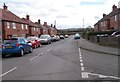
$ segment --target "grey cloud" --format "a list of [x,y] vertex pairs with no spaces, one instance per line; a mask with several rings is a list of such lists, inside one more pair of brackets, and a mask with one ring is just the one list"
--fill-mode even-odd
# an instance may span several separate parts
[[56,16],[56,18],[70,18],[67,16],[61,15],[57,15],[59,16]]

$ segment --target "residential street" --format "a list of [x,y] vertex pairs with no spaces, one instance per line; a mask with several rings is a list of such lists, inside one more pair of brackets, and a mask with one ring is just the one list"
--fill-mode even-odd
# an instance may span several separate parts
[[66,38],[57,42],[55,42],[49,45],[42,45],[40,48],[34,49],[33,53],[31,53],[27,54],[22,57],[15,57],[3,58],[2,61],[2,73],[0,76],[1,76],[3,80],[81,80],[85,79],[89,80],[94,80],[102,78],[111,79],[119,79],[118,76],[118,56],[114,55],[104,54],[81,49],[79,47],[80,40],[83,41],[85,41],[82,39],[78,40],[74,40],[73,36],[68,37],[70,38]]

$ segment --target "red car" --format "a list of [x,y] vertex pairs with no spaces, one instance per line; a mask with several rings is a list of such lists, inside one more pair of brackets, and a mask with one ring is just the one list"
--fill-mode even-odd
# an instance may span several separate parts
[[39,38],[37,37],[27,37],[27,40],[32,43],[32,47],[35,48],[40,47],[41,44]]

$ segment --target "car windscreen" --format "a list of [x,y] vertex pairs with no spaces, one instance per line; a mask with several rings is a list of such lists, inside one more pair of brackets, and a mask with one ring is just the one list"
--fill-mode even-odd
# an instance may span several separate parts
[[3,43],[6,44],[13,44],[17,42],[19,40],[14,40],[10,39],[12,40],[4,40]]
[[27,40],[31,41],[36,39],[33,37],[29,37],[28,36]]
[[48,38],[48,36],[41,36],[40,39],[44,39]]

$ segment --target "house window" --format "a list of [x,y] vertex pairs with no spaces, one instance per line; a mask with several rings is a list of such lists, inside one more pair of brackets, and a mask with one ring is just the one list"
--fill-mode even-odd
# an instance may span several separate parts
[[27,31],[28,28],[28,25],[25,25]]
[[13,29],[16,29],[16,23],[13,23]]
[[7,27],[9,30],[10,26],[10,23],[8,21],[7,23]]
[[38,28],[36,28],[37,30],[38,32]]
[[117,15],[115,15],[115,21],[117,21]]
[[34,32],[36,30],[34,26]]
[[24,29],[24,25],[22,23],[21,25],[22,29]]

